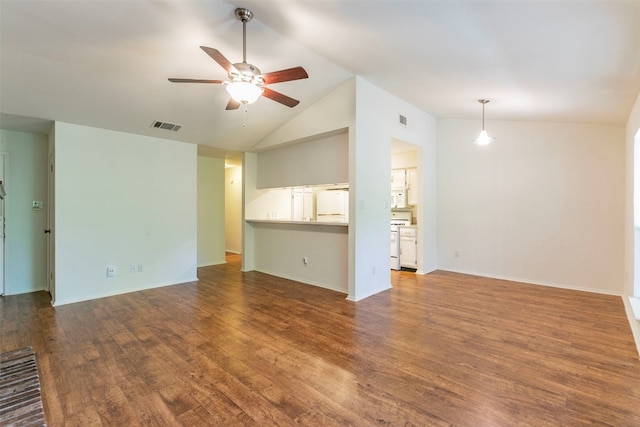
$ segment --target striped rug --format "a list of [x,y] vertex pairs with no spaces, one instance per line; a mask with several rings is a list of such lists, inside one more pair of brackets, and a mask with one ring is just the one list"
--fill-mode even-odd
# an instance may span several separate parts
[[31,346],[1,354],[0,355],[0,426],[4,427],[13,426],[17,427],[30,426],[46,426],[41,398],[40,385],[36,363],[35,355]]

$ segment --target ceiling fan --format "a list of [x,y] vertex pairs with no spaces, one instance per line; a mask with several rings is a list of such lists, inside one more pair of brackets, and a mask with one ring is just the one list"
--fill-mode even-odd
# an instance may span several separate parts
[[231,97],[225,110],[236,110],[242,105],[253,103],[261,96],[265,97],[289,107],[295,107],[299,101],[266,87],[266,85],[308,78],[307,72],[301,66],[263,74],[256,66],[246,62],[246,25],[253,17],[253,13],[245,8],[236,8],[235,15],[243,24],[243,62],[233,64],[217,50],[206,46],[199,47],[228,72],[228,80],[189,79],[179,78],[168,78],[169,81],[177,83],[204,83],[225,85],[227,90]]

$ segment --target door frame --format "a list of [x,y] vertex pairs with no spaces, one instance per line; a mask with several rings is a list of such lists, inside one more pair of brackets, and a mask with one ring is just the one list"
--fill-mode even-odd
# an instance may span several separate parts
[[54,170],[55,161],[54,152],[50,152],[48,156],[47,191],[47,271],[46,290],[51,294],[51,303],[55,305],[55,175]]
[[[7,209],[6,202],[6,196],[0,200],[0,295],[5,295],[6,291],[5,287],[6,267],[5,261],[6,257],[6,235],[5,231],[6,221],[6,213]],[[5,177],[8,175],[9,163],[9,152],[1,151],[0,154],[0,180],[4,185],[6,192],[7,185]]]

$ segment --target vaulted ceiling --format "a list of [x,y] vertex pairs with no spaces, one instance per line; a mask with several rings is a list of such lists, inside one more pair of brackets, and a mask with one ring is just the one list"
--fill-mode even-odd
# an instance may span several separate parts
[[[487,119],[624,124],[640,89],[640,1],[634,0],[484,0],[248,0],[244,1],[134,0],[85,0],[47,1],[1,0],[0,5],[0,127],[17,130],[37,130],[54,120],[196,143],[220,153],[249,150],[255,143],[354,75],[360,77],[437,117],[480,118],[481,108],[476,99],[488,98]],[[309,79],[276,84],[270,87],[302,102],[292,109],[262,97],[247,110],[225,111],[228,95],[222,86],[202,84],[177,84],[168,82],[167,77],[226,79],[226,72],[198,47],[202,45],[217,48],[232,62],[242,61],[242,25],[234,16],[235,7],[248,7],[255,17],[247,26],[247,61],[267,72],[301,65],[309,72]],[[154,119],[182,125],[178,133],[150,127]]]

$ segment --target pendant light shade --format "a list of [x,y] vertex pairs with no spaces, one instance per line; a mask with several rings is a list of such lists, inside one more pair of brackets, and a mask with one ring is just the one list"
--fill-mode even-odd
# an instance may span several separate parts
[[487,145],[496,140],[494,138],[489,136],[485,128],[484,120],[485,106],[486,103],[491,102],[487,99],[481,99],[477,101],[482,104],[482,129],[479,135],[473,142],[478,145]]

